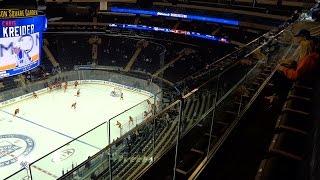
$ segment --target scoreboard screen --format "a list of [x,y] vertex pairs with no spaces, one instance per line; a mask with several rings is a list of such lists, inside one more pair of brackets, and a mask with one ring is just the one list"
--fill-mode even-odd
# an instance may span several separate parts
[[8,19],[0,19],[0,78],[17,75],[30,70],[38,66],[39,66],[40,62],[42,42],[42,32],[46,29],[47,23],[45,16],[35,16],[33,17],[24,18]]

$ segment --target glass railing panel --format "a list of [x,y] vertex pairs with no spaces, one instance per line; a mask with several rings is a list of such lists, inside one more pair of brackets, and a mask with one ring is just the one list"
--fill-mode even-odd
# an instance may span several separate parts
[[186,132],[179,142],[179,147],[177,153],[177,158],[175,172],[175,179],[187,179],[189,172],[193,171],[196,165],[204,158],[207,151],[209,142],[215,140],[216,142],[216,137],[212,135],[210,137],[211,122],[214,110],[213,108],[210,112],[209,109],[206,114],[204,114],[202,118],[198,119],[196,124],[192,128],[191,130]]
[[213,111],[214,103],[215,103],[218,85],[218,78],[216,77],[212,77],[214,78],[209,79],[203,84],[199,86],[189,93],[184,95],[183,97],[184,103],[183,101],[182,122],[182,134],[186,133],[196,125],[203,119],[206,117],[209,112]]
[[111,159],[110,163],[112,168],[109,171],[108,177],[112,176],[112,179],[131,179],[131,176],[138,173],[140,169],[146,166],[152,162],[152,154],[146,152],[152,151],[154,146],[153,127],[153,121],[149,122],[146,122],[142,124],[137,126],[131,131],[124,136],[118,139],[110,149],[111,155]]
[[177,149],[177,144],[179,137],[182,132],[180,131],[182,123],[181,122],[181,112],[182,112],[181,108],[182,103],[179,99],[167,107],[160,113],[156,117],[155,122],[156,126],[155,137],[155,145],[154,149],[152,153],[154,157],[154,161],[158,161],[163,155],[167,153],[166,162],[166,166],[171,178],[174,177],[174,172],[175,174],[174,167],[176,166],[175,162],[177,161],[178,156],[174,156],[173,152]]
[[59,178],[65,180],[84,179],[95,179],[104,177],[108,177],[105,175],[108,173],[109,167],[109,156],[106,150],[104,149],[92,157],[87,157],[89,158],[70,172],[65,174],[65,175],[61,177]]
[[112,168],[109,171],[108,177],[112,176],[114,179],[129,178],[133,175],[136,170],[145,167],[152,162],[153,158],[151,153],[146,153],[152,151],[154,146],[154,128],[155,124],[154,121],[153,116],[156,112],[156,97],[149,97],[149,98],[130,109],[120,114],[113,118],[109,120],[110,128],[110,141],[114,144],[109,148],[109,153],[111,153],[111,159],[110,163]]
[[[75,139],[54,151],[48,154],[42,158],[32,163],[30,167],[33,179],[37,180],[38,179],[56,179],[65,174],[69,171],[82,163],[86,160],[93,156],[98,152],[108,145],[108,125],[109,124],[105,123],[101,125],[81,136]],[[89,172],[81,171],[83,178],[91,175],[91,170],[95,164],[99,164],[100,160],[105,158],[100,156],[84,165]],[[90,168],[88,168],[88,164],[90,164]]]
[[[139,143],[136,143],[135,148],[136,149],[134,154],[130,156],[131,160],[129,162],[124,159],[122,162],[132,164],[139,162],[141,163],[138,165],[132,165],[136,168],[132,171],[128,172],[129,176],[125,175],[124,176],[116,170],[113,170],[113,173],[116,174],[115,179],[133,179],[140,178],[146,171],[151,163],[155,163],[166,153],[170,150],[174,149],[177,141],[178,135],[178,130],[180,115],[180,101],[176,101],[159,112],[153,117],[151,117],[145,125],[138,129],[135,136],[139,138]],[[169,172],[173,177],[174,170],[175,158],[173,157],[166,160],[166,168],[173,170]],[[122,169],[122,165],[115,165],[118,169]],[[136,161],[133,159],[139,157]],[[168,152],[171,154],[170,157],[172,156],[172,152]]]
[[[153,120],[151,119],[152,115],[156,112],[154,102],[157,102],[156,97],[151,97],[122,113],[109,120],[107,123],[106,142],[113,143],[102,150],[92,159],[98,159],[95,167],[89,168],[84,165],[78,167],[66,177],[73,177],[76,172],[83,173],[84,169],[90,173],[85,173],[92,178],[98,178],[109,179],[111,175],[114,177],[130,176],[132,174],[119,170],[118,166],[126,166],[122,163],[133,163],[137,168],[146,166],[152,162],[152,157],[150,152],[149,155],[143,154],[147,151],[152,152],[149,149],[153,147],[154,138],[153,133]],[[90,139],[91,137],[87,135],[82,138],[84,141],[95,142]],[[129,170],[135,170],[129,167],[125,167]],[[114,174],[109,174],[111,169]]]
[[133,107],[127,110],[116,116],[110,120],[110,138],[111,142],[113,142],[127,133],[138,125],[143,122],[149,117],[153,116],[153,112],[152,107],[154,103],[154,97],[150,97],[145,100],[141,102]]
[[154,151],[150,152],[153,154],[154,159],[158,158],[165,152],[175,144],[178,136],[178,129],[179,125],[182,125],[179,122],[181,116],[181,112],[180,108],[181,104],[181,101],[176,101],[168,106],[157,114],[154,119],[155,127],[155,146]]
[[27,180],[31,179],[31,178],[29,174],[28,165],[26,164],[25,168],[20,170],[20,171],[17,172],[4,179],[5,180]]
[[[219,78],[219,87],[216,111],[215,110],[214,118],[212,122],[213,126],[210,133],[211,134],[218,139],[227,134],[231,131],[234,125],[252,104],[259,93],[266,84],[265,83],[272,73],[273,69],[275,68],[280,57],[278,55],[279,51],[275,47],[274,52],[269,51],[272,46],[268,47],[262,46],[243,58],[239,60],[239,62],[221,74]],[[211,140],[208,150],[214,147],[216,143],[214,139]],[[266,56],[266,50],[274,55]]]

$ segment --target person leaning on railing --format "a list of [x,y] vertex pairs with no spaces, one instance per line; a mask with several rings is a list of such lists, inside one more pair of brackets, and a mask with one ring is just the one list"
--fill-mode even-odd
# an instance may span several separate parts
[[276,99],[284,97],[290,85],[294,81],[298,80],[312,79],[319,68],[320,63],[319,62],[319,41],[314,38],[310,37],[310,32],[302,28],[295,37],[299,40],[306,40],[310,41],[310,50],[303,52],[305,54],[297,61],[296,65],[290,64],[282,64],[277,67],[277,71],[274,76],[274,80],[273,95],[265,98],[272,104]]
[[302,28],[296,36],[298,38],[302,39],[304,45],[301,46],[301,51],[296,67],[286,67],[285,65],[281,65],[278,67],[278,71],[282,73],[289,80],[294,81],[298,79],[305,78],[306,76],[309,77],[313,74],[318,67],[319,61],[319,55],[318,42],[317,42],[310,37],[310,32]]
[[295,51],[294,52],[290,57],[288,57],[281,62],[281,65],[288,67],[292,67],[292,68],[297,66],[297,64],[301,58],[311,53],[313,44],[313,42],[311,39],[310,33],[308,30],[302,29],[295,37],[296,42],[299,44]]

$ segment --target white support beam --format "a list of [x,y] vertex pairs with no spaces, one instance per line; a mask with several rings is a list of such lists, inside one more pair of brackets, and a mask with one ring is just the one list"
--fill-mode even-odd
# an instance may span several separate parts
[[137,58],[140,54],[142,50],[142,47],[138,47],[135,52],[133,56],[132,56],[130,60],[126,66],[124,70],[126,72],[130,71]]

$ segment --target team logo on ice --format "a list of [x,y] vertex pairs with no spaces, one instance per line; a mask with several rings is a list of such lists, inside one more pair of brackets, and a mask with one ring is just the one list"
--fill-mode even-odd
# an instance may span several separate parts
[[7,134],[5,135],[0,135],[0,167],[3,167],[11,164],[17,162],[19,157],[22,156],[26,156],[33,150],[34,146],[34,140],[29,137],[24,135],[14,134]]
[[58,152],[55,154],[53,154],[53,158],[50,160],[55,163],[57,162],[60,162],[65,160],[72,156],[75,152],[75,149],[73,148],[68,148],[70,149],[66,149],[60,152]]

